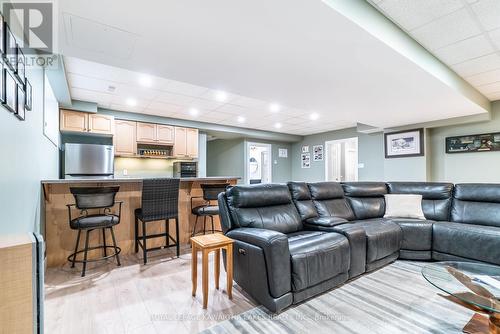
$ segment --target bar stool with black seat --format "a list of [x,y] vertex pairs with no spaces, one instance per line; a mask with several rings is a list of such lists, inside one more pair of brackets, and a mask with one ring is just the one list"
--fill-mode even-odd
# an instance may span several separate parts
[[[180,179],[175,179],[157,178],[155,179],[143,179],[142,200],[141,208],[135,210],[135,252],[137,253],[140,247],[142,248],[144,264],[147,264],[147,252],[168,248],[176,246],[177,258],[180,254],[179,222],[178,215],[178,204]],[[160,233],[148,235],[146,227],[147,223],[160,220],[165,221],[165,233]],[[153,238],[159,238],[161,237],[165,238],[165,246],[147,248],[147,240]],[[170,234],[170,220],[175,219],[176,240]],[[139,235],[139,221],[142,221],[142,235]]]
[[[212,205],[213,201],[217,202],[218,196],[221,192],[225,192],[229,184],[225,183],[223,184],[200,184],[203,192],[203,197],[191,197],[191,208],[192,214],[196,215],[196,218],[192,234],[193,238],[197,234],[201,233],[206,234],[206,220],[208,216],[211,220],[211,233],[220,232],[222,231],[218,230],[214,230],[214,216],[219,215],[219,210],[218,205]],[[198,218],[203,217],[203,232],[196,233],[196,230],[198,222]],[[203,198],[205,203],[199,206],[193,207],[193,200],[198,198]]]
[[[71,229],[78,230],[75,251],[67,259],[72,263],[71,267],[74,268],[76,263],[82,263],[83,265],[81,276],[85,277],[86,267],[88,262],[94,262],[104,260],[112,257],[116,257],[117,265],[121,265],[119,257],[121,250],[117,245],[113,227],[120,223],[122,201],[115,201],[116,194],[119,190],[119,186],[113,186],[109,187],[70,187],[70,191],[73,195],[75,199],[75,204],[68,204],[69,222]],[[98,246],[89,247],[89,238],[90,232],[97,229],[102,229],[103,244]],[[103,251],[103,257],[92,259],[88,259],[88,251],[101,248]],[[80,235],[82,231],[86,231],[85,245],[84,249],[79,250]],[[106,246],[106,229],[110,230],[113,246]],[[76,207],[80,212],[80,216],[76,218],[72,218],[71,207]],[[111,210],[115,205],[119,205],[117,214],[113,214]],[[83,260],[77,260],[77,255],[83,253]],[[93,214],[89,214],[88,210],[98,210],[98,213]],[[113,249],[113,253],[109,255],[107,253],[108,248]]]

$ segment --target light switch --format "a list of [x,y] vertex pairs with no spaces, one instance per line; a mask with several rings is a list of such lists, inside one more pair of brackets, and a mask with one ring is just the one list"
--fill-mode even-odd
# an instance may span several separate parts
[[358,169],[361,169],[365,167],[365,164],[363,163],[358,163]]

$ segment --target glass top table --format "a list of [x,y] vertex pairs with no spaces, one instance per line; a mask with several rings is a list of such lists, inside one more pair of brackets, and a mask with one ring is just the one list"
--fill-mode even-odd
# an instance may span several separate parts
[[486,317],[476,314],[468,325],[464,328],[464,332],[469,333],[473,331],[466,331],[467,327],[472,325],[477,330],[478,324],[473,321],[485,322],[485,331],[475,331],[478,333],[500,333],[500,267],[491,265],[469,262],[439,262],[426,265],[422,269],[422,274],[425,279],[435,287],[449,295],[443,297],[462,306],[478,312],[490,315],[489,324]]

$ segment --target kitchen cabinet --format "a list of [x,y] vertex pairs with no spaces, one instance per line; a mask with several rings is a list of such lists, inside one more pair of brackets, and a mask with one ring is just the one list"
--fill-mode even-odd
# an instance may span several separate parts
[[137,152],[136,127],[136,122],[119,120],[115,120],[115,132],[114,139],[115,155],[135,155]]
[[88,114],[88,132],[98,134],[114,134],[115,122],[114,117],[105,115],[97,114]]
[[174,144],[174,133],[175,131],[173,126],[170,126],[157,124],[157,140],[159,144]]
[[79,112],[67,110],[60,110],[60,131],[81,132],[87,132],[88,117],[88,113]]
[[174,130],[175,137],[174,152],[174,156],[179,157],[187,157],[194,158],[198,157],[198,130],[189,128],[175,127],[175,132]]
[[157,135],[156,136],[157,129],[156,124],[150,123],[145,123],[137,122],[137,142],[144,143],[150,143],[155,144],[157,143],[156,139]]
[[198,142],[199,138],[198,133],[198,129],[196,129],[188,128],[186,132],[186,145],[187,155],[192,158],[197,158],[198,156]]
[[143,123],[137,122],[137,142],[141,143],[145,143],[163,145],[173,145],[175,137],[174,132],[174,127],[166,125],[149,123]]
[[61,109],[60,112],[60,132],[66,132],[89,133],[103,135],[114,135],[114,117],[105,115]]

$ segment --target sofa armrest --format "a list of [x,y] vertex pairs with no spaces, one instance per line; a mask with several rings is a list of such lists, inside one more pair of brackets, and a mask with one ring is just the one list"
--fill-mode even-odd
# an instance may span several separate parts
[[307,219],[305,222],[308,225],[314,226],[329,227],[336,226],[336,225],[348,223],[348,220],[345,219],[340,217],[330,216],[325,216],[321,217],[316,217]]
[[[276,298],[281,296],[286,293],[291,291],[291,264],[288,240],[286,235],[277,231],[255,228],[236,228],[226,233],[226,236],[258,247],[262,249],[264,254],[266,265],[270,294]],[[252,268],[255,270],[259,270],[259,268]]]

